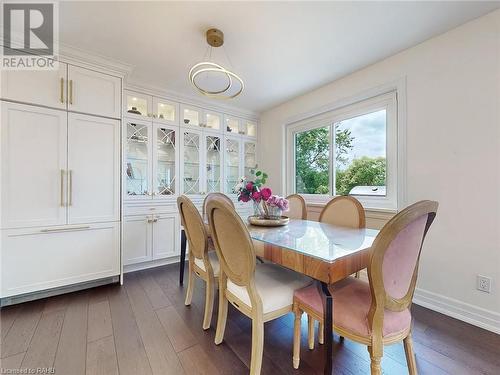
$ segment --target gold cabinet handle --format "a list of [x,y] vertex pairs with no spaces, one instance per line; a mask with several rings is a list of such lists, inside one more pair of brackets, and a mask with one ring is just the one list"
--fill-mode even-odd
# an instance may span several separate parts
[[64,78],[61,77],[60,80],[60,102],[63,103],[64,103]]
[[62,168],[60,171],[60,206],[63,207],[65,206],[64,201],[64,174],[65,172]]
[[72,180],[73,172],[72,170],[69,170],[68,177],[68,198],[68,205],[71,206],[72,206],[72,188],[73,184]]
[[72,104],[73,104],[73,80],[69,80],[69,103]]
[[81,226],[77,227],[59,228],[58,228],[43,229],[39,231],[43,233],[56,232],[72,231],[81,230],[90,229],[90,226]]

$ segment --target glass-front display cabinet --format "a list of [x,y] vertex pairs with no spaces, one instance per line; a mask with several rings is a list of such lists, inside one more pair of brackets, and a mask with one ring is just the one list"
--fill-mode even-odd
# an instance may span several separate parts
[[153,97],[153,117],[155,122],[163,123],[168,124],[174,125],[178,125],[179,121],[178,119],[179,115],[179,106],[177,103],[162,99],[157,97]]
[[225,143],[225,185],[224,190],[226,194],[233,194],[233,190],[234,186],[238,183],[241,177],[240,168],[241,163],[240,150],[240,145],[241,141],[237,138],[227,137]]
[[144,119],[152,116],[153,109],[152,108],[152,96],[128,90],[124,90],[124,115],[128,117],[140,119]]
[[240,122],[238,118],[233,117],[225,116],[225,129],[226,133],[230,133],[236,135],[240,134],[239,133],[239,124]]
[[164,125],[131,119],[126,119],[125,123],[126,129],[126,136],[124,148],[125,174],[125,199],[161,199],[178,193],[177,173],[178,169],[177,132],[176,127],[168,127]]
[[153,172],[154,176],[153,185],[153,196],[167,196],[176,194],[177,190],[176,188],[177,144],[176,136],[177,132],[174,128],[170,128],[155,124],[154,129],[156,137],[155,138],[155,146],[153,154]]
[[182,178],[182,193],[188,195],[204,195],[211,192],[217,192],[221,191],[221,184],[222,144],[222,139],[218,133],[184,129],[183,131],[182,152],[181,150],[182,158],[181,172]]
[[150,161],[151,141],[151,124],[138,121],[126,121],[126,128],[125,154],[126,182],[126,195],[129,197],[144,197],[150,194],[151,165]]
[[257,168],[256,142],[246,141],[244,143],[244,177],[251,179],[255,172]]

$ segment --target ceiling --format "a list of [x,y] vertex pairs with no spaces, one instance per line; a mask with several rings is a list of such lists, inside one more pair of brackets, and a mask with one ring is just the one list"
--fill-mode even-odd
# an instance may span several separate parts
[[[244,79],[246,86],[244,93],[229,103],[236,107],[259,112],[353,72],[500,7],[499,2],[444,2],[60,2],[60,39],[63,45],[68,45],[131,65],[133,69],[127,81],[155,87],[185,95],[196,95],[187,78],[188,69],[203,58],[207,48],[204,33],[210,26],[222,29],[225,35],[225,48],[234,71]],[[229,65],[222,51],[218,49],[213,52],[217,61]]]

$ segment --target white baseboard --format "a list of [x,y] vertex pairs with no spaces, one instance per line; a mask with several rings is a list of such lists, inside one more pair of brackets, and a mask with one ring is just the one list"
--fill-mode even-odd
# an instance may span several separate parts
[[177,263],[181,260],[179,256],[175,256],[170,258],[151,261],[140,263],[135,264],[127,265],[124,266],[124,273],[133,272],[147,269],[166,265],[170,264]]
[[[478,307],[461,301],[419,288],[416,288],[413,300],[413,303],[429,309],[479,327],[495,333],[500,334],[500,313]],[[368,280],[366,270],[360,272],[360,279]]]

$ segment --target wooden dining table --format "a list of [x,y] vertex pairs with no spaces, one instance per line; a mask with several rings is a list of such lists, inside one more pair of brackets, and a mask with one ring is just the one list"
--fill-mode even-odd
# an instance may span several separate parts
[[[254,244],[256,255],[266,260],[308,276],[317,281],[318,289],[322,296],[325,316],[324,325],[324,344],[325,358],[324,373],[330,375],[333,368],[333,299],[328,286],[347,277],[352,274],[367,267],[369,260],[371,246],[379,230],[360,228],[350,228],[312,221],[291,219],[288,225],[280,227],[259,227],[248,224],[248,229]],[[182,286],[183,280],[186,251],[186,234],[181,229],[181,257],[179,281]]]

